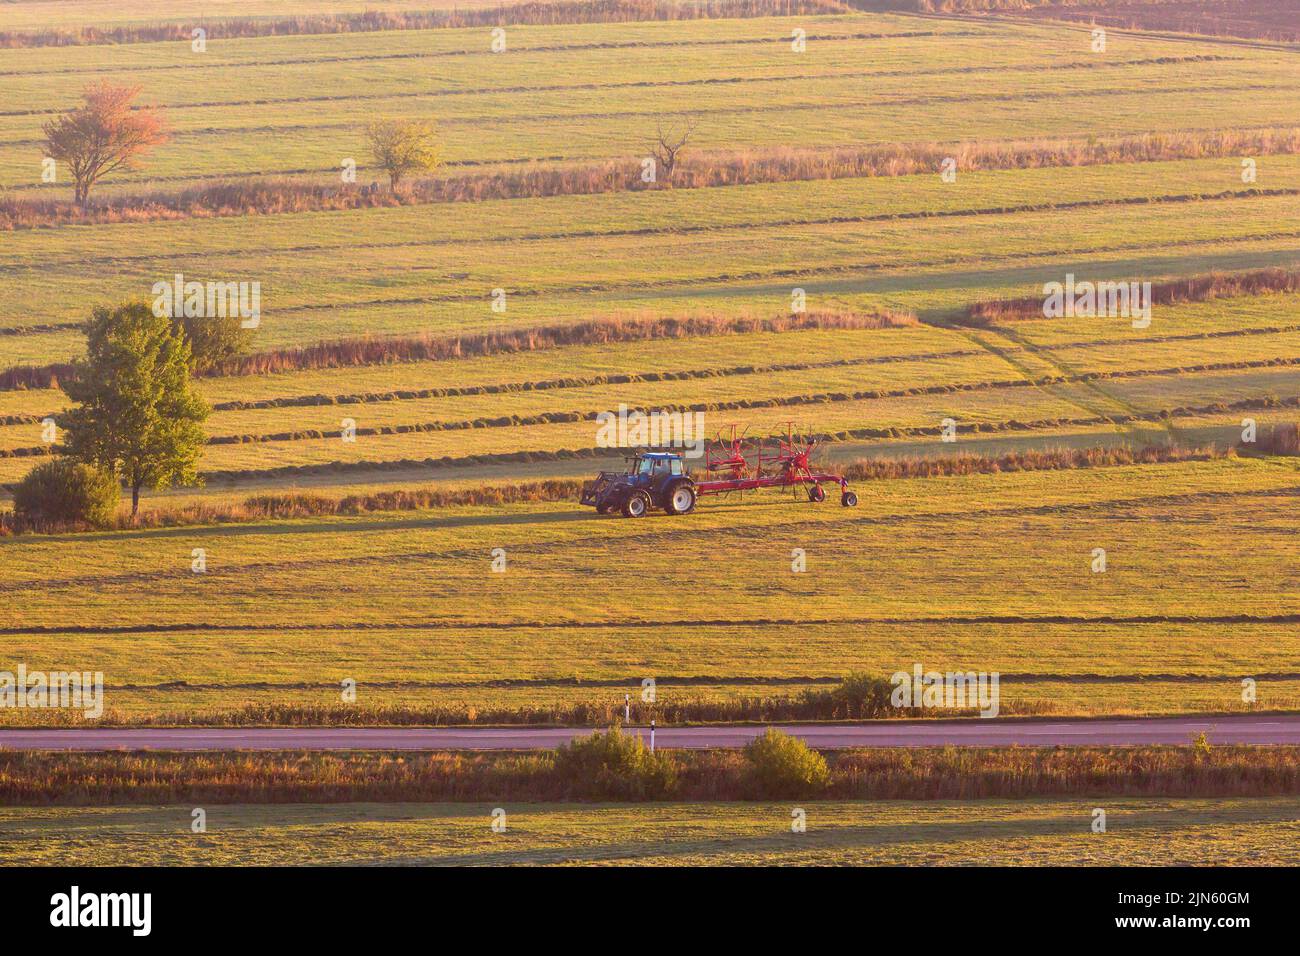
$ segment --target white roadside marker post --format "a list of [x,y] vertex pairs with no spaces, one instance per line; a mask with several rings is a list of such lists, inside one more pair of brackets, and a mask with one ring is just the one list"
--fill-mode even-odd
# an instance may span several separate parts
[[655,753],[655,720],[652,719],[650,727],[650,752]]

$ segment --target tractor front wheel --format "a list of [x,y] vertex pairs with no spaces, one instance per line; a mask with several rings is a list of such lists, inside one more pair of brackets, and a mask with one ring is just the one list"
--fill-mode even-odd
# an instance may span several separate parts
[[634,518],[643,517],[648,511],[651,505],[650,496],[643,490],[639,490],[630,494],[622,506],[622,513],[625,517]]
[[826,496],[825,488],[818,484],[814,484],[808,490],[808,496],[809,500],[815,503],[819,503],[825,500]]

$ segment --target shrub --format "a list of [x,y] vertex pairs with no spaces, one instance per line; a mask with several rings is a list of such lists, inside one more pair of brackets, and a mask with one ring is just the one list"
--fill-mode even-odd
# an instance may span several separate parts
[[555,763],[556,772],[569,786],[576,796],[597,799],[637,800],[665,798],[676,786],[676,767],[665,755],[651,753],[639,737],[625,734],[616,725],[607,732],[576,739],[558,748]]
[[65,459],[57,459],[35,466],[14,489],[14,511],[18,517],[36,524],[61,523],[83,523],[100,528],[113,526],[120,496],[120,486],[112,476],[91,466]]
[[889,714],[891,710],[891,696],[894,686],[888,679],[860,673],[851,673],[831,693],[836,715],[848,718],[875,718]]
[[756,796],[767,798],[797,797],[816,795],[829,787],[830,776],[825,759],[801,740],[771,728],[750,743],[743,750],[749,766],[747,775],[750,787]]

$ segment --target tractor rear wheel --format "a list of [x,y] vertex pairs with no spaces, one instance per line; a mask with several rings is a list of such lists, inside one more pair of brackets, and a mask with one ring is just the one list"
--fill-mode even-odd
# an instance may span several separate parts
[[855,493],[851,491],[844,491],[841,497],[841,504],[845,507],[856,507],[858,503],[858,499]]
[[644,490],[638,490],[631,493],[625,501],[622,507],[622,513],[625,517],[634,518],[642,517],[650,510],[651,502],[649,495]]
[[665,511],[670,515],[682,515],[690,513],[695,507],[697,495],[694,487],[688,482],[682,481],[670,488],[665,497]]
[[808,497],[810,501],[817,503],[824,501],[826,496],[825,488],[818,484],[813,484],[808,490]]

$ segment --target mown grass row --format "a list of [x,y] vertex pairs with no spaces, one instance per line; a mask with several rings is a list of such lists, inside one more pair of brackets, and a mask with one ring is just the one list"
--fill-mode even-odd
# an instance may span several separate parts
[[[1016,388],[1038,388],[1098,381],[1300,366],[1300,358],[1293,357],[1203,364],[1156,369],[1127,369],[1013,379],[919,386],[897,389],[879,389],[689,403],[665,403],[653,408],[628,409],[647,415],[653,412],[668,414],[699,412],[706,413],[852,402]],[[507,428],[595,421],[608,411],[553,411],[529,415],[504,415],[465,420],[455,420],[354,427],[350,433],[357,437],[386,436],[494,428]],[[343,430],[299,429],[291,431],[210,436],[206,443],[211,446],[309,441],[343,437]],[[0,458],[39,457],[62,453],[62,446],[50,444],[0,449]]]
[[534,753],[158,753],[104,754],[0,753],[0,803],[10,806],[51,805],[290,803],[332,803],[362,801],[728,800],[802,796],[829,798],[938,800],[997,797],[1125,795],[1210,797],[1293,795],[1300,791],[1300,747],[1194,746],[1039,748],[937,748],[857,750],[826,754],[825,776],[790,789],[754,775],[754,762],[738,751],[660,751],[653,761],[636,753],[626,761],[576,761],[560,752]]
[[[610,448],[589,447],[572,449],[535,450],[455,456],[347,461],[241,469],[220,469],[203,472],[205,479],[212,481],[237,481],[421,469],[461,468],[473,466],[587,460],[610,457]],[[1182,406],[1151,411],[1089,416],[955,423],[955,434],[985,435],[1099,426],[1121,426],[1138,423],[1171,423],[1180,418],[1193,418],[1224,413],[1300,407],[1300,396],[1268,396],[1229,403],[1217,402],[1195,406]],[[823,433],[818,438],[826,442],[940,437],[944,432],[942,425],[915,426],[864,427]]]
[[[919,386],[897,389],[878,389],[692,403],[665,403],[654,408],[628,409],[643,413],[714,412],[851,402],[1026,387],[1046,387],[1096,381],[1300,366],[1300,357],[1213,363],[1156,369],[1134,369],[1088,372],[1071,375],[1040,376],[1034,379],[1015,379]],[[358,437],[556,424],[598,420],[605,411],[553,411],[530,415],[505,415],[473,419],[358,427],[352,431]],[[212,436],[208,445],[220,445],[302,441],[341,437],[341,430],[306,429],[274,433]],[[45,453],[56,446],[34,446],[26,449],[0,450],[0,457]]]
[[[741,375],[968,358],[988,354],[982,347],[923,352],[875,355],[856,358],[830,359],[818,362],[782,363],[755,362],[750,365],[635,372],[609,372],[593,375],[443,387],[413,388],[329,394],[318,392],[259,399],[235,399],[209,402],[214,412],[229,412],[355,405],[604,386],[694,380]],[[1062,350],[1192,342],[1229,338],[1280,335],[1300,331],[1300,325],[1237,328],[1118,339],[1093,339],[1053,342],[1051,349]],[[47,417],[58,417],[59,412],[52,407],[44,412],[0,415],[0,427],[37,424]],[[1028,351],[1025,346],[1005,346],[998,351],[1009,354]]]

